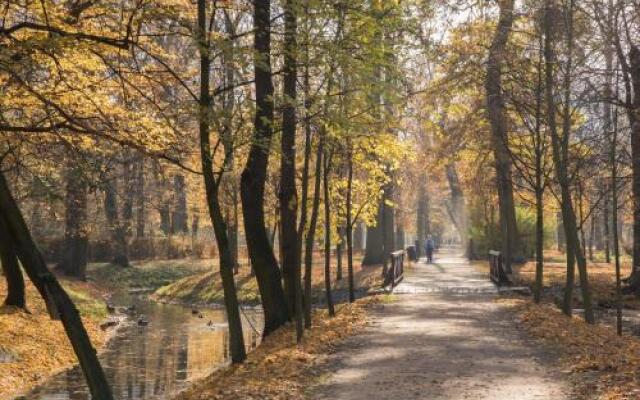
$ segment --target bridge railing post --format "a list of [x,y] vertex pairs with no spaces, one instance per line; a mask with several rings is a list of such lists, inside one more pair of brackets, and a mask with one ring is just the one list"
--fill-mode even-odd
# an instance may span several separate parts
[[511,284],[511,281],[505,269],[504,261],[502,253],[498,251],[491,250],[489,253],[490,271],[489,276],[491,280],[498,286],[502,286]]
[[392,290],[403,278],[404,270],[404,261],[406,252],[403,250],[398,250],[400,251],[392,252],[389,256],[389,268],[383,267],[383,286],[385,287],[390,286]]

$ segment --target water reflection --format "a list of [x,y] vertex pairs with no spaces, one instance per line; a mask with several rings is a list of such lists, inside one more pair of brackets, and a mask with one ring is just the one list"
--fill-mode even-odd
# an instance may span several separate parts
[[[188,382],[204,376],[216,369],[228,364],[230,359],[228,336],[228,329],[224,312],[220,310],[201,310],[200,315],[194,315],[191,310],[180,306],[155,304],[142,297],[129,298],[123,296],[115,301],[121,305],[135,304],[136,311],[149,321],[148,326],[138,326],[134,317],[131,326],[123,328],[120,334],[110,342],[107,349],[100,358],[116,399],[162,399],[187,386]],[[29,399],[58,400],[86,400],[90,398],[82,373],[77,367],[56,376],[24,398]],[[263,327],[261,312],[253,311],[246,311],[243,320],[245,339],[248,349],[254,348],[259,342],[260,334],[252,327]]]

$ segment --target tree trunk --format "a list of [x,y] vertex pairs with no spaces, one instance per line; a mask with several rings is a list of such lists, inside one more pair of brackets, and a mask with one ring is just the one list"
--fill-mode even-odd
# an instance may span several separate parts
[[429,207],[428,188],[425,175],[418,186],[419,190],[418,194],[416,220],[416,239],[419,244],[416,249],[417,258],[421,258],[423,244],[424,244],[428,234],[430,234],[429,229]]
[[4,222],[3,218],[0,218],[0,261],[2,265],[2,271],[7,283],[7,295],[4,302],[4,306],[11,306],[25,309],[26,306],[25,293],[25,286],[23,277],[14,248],[15,246],[13,243],[7,227]]
[[589,260],[594,263],[594,247],[595,241],[596,221],[596,217],[595,219],[593,214],[589,219],[589,227],[588,248],[588,252]]
[[466,248],[468,240],[468,231],[464,195],[455,164],[451,163],[446,166],[446,176],[450,188],[451,210],[451,217],[456,228],[460,236],[462,242],[463,248]]
[[569,1],[567,39],[568,59],[565,73],[564,88],[563,133],[562,139],[558,134],[556,123],[556,109],[554,91],[554,66],[556,62],[553,45],[554,41],[553,20],[553,12],[550,0],[546,0],[545,13],[545,59],[547,114],[552,141],[553,158],[557,177],[561,190],[561,201],[562,215],[567,245],[567,278],[563,308],[564,314],[571,315],[572,311],[572,296],[574,277],[574,266],[577,261],[580,278],[585,315],[585,321],[590,324],[595,322],[593,312],[585,258],[581,248],[576,217],[573,207],[571,196],[568,172],[568,155],[569,139],[571,131],[570,98],[570,93],[573,41],[573,0]]
[[135,190],[136,212],[136,237],[141,238],[145,236],[146,218],[145,180],[145,160],[143,156],[139,155],[136,160],[135,167],[136,165],[136,186]]
[[112,240],[112,250],[114,255],[112,259],[112,263],[123,267],[129,267],[128,246],[125,226],[121,220],[118,206],[117,179],[114,177],[108,179],[105,185],[105,196],[104,205],[105,213]]
[[557,211],[556,214],[556,233],[557,249],[560,251],[566,251],[566,242],[564,225],[562,217],[562,211]]
[[384,224],[385,207],[383,198],[379,203],[376,221],[376,225],[367,227],[366,241],[365,254],[361,265],[365,266],[382,265],[385,261],[383,228]]
[[312,288],[312,276],[313,254],[317,224],[319,213],[320,197],[322,177],[322,161],[324,150],[323,138],[321,138],[317,148],[315,170],[314,193],[308,231],[305,241],[305,262],[304,291],[305,298],[304,301],[305,326],[307,329],[311,328]]
[[631,139],[632,177],[633,218],[633,266],[631,283],[637,295],[640,295],[640,50],[634,43],[630,44],[628,68],[629,70],[630,86],[632,86],[634,95],[632,101],[627,107],[627,113],[631,128]]
[[41,253],[32,238],[20,211],[11,194],[4,175],[0,173],[0,216],[7,228],[19,258],[27,274],[42,296],[51,315],[61,319],[62,323],[76,355],[87,382],[92,398],[96,400],[112,400],[113,396],[102,368],[97,357],[97,352],[93,347],[81,319],[77,309],[54,275],[48,269]]
[[353,155],[351,142],[348,138],[347,182],[346,197],[346,232],[347,254],[347,268],[348,280],[349,302],[351,303],[355,301],[355,288],[354,279],[353,256],[353,214],[352,194],[353,188]]
[[256,274],[265,318],[264,337],[269,335],[289,320],[288,308],[281,280],[281,274],[266,231],[264,213],[264,192],[270,147],[273,134],[274,108],[273,102],[274,92],[271,73],[270,51],[271,45],[271,27],[271,0],[253,0],[255,37],[254,44],[254,66],[256,107],[253,136],[246,165],[241,177],[241,194],[246,238],[250,259]]
[[395,217],[394,213],[395,211],[393,206],[389,205],[394,199],[395,185],[390,180],[383,188],[383,224],[382,228],[383,234],[383,264],[387,264],[390,253],[396,250],[395,235]]
[[337,228],[338,232],[339,238],[335,248],[336,258],[336,280],[340,282],[343,278],[343,265],[342,260],[344,244],[343,245],[344,236],[343,231],[344,233],[344,228]]
[[354,221],[355,225],[353,236],[353,245],[354,251],[363,251],[364,247],[364,236],[365,232],[364,225],[362,222],[358,221]]
[[488,118],[491,124],[491,142],[493,150],[496,173],[496,181],[498,192],[501,228],[502,234],[502,247],[504,258],[508,268],[514,258],[521,256],[521,251],[516,219],[512,179],[512,163],[508,147],[508,130],[505,112],[502,84],[502,74],[501,70],[505,62],[506,47],[512,28],[514,16],[514,0],[499,0],[500,16],[495,35],[490,48],[487,64],[487,73],[485,85],[487,101]]
[[81,172],[75,167],[69,166],[66,172],[65,222],[64,244],[62,258],[56,268],[66,276],[75,277],[83,280],[86,279],[86,272],[88,253],[87,218],[87,205],[88,185]]
[[536,271],[534,291],[534,303],[540,303],[543,291],[544,251],[544,196],[545,186],[544,175],[545,141],[542,132],[543,81],[544,54],[542,50],[543,39],[541,34],[540,39],[540,48],[537,69],[536,111],[535,118],[535,132],[534,136],[535,152],[535,189],[536,225]]
[[[233,209],[227,217],[227,233],[229,241],[229,245],[232,259],[231,263],[234,273],[234,274],[238,274],[240,265],[239,260],[239,248],[238,244],[239,230],[238,211],[236,202],[235,201],[231,207]],[[237,195],[232,197],[236,197],[237,201]]]
[[331,259],[331,201],[329,183],[331,157],[326,153],[329,153],[326,149],[323,162],[324,166],[323,171],[324,208],[325,231],[324,246],[324,269],[325,291],[328,310],[330,317],[334,317],[335,313],[332,295],[331,282],[331,273],[330,269]]
[[[207,31],[206,0],[198,0],[197,7],[198,31],[198,40],[200,55],[200,87],[199,110],[198,114],[201,162],[209,212],[220,256],[220,273],[223,287],[225,307],[227,315],[232,363],[240,363],[246,359],[246,353],[238,300],[233,273],[233,259],[227,233],[227,227],[223,216],[219,199],[220,178],[216,179],[214,175],[210,139],[210,119],[213,100],[210,93],[210,71],[211,65],[209,36]],[[225,166],[229,163],[228,155],[233,153],[226,152],[225,161]]]
[[284,9],[285,17],[285,36],[284,73],[282,119],[281,157],[281,169],[279,199],[280,203],[282,264],[285,291],[290,315],[295,316],[296,324],[297,342],[301,341],[303,333],[301,282],[300,283],[301,267],[298,240],[297,220],[298,204],[296,185],[296,150],[295,146],[297,118],[296,114],[297,84],[297,39],[297,17],[295,0],[286,0]]
[[186,186],[185,179],[183,175],[178,174],[174,176],[174,189],[175,201],[173,205],[174,207],[171,217],[171,234],[183,234],[188,232],[187,213]]

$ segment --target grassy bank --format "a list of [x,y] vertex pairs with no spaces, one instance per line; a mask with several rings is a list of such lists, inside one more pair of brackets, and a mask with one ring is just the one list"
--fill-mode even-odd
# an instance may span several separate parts
[[346,338],[359,332],[366,326],[366,307],[377,300],[373,296],[356,301],[353,305],[346,304],[338,307],[336,318],[329,318],[324,310],[315,314],[313,328],[307,332],[301,345],[295,344],[295,330],[293,326],[286,326],[267,338],[256,350],[249,354],[245,363],[218,371],[198,382],[175,398],[179,400],[192,400],[219,399],[232,400],[261,399],[265,400],[278,399],[301,400],[306,398],[305,394],[315,381],[319,380],[328,355],[336,345]]
[[[223,303],[223,291],[219,274],[216,269],[186,277],[175,282],[159,288],[153,295],[154,299],[161,302],[200,305],[217,305]],[[240,303],[257,304],[260,300],[257,283],[245,261],[236,276],[236,284]],[[354,277],[356,288],[365,291],[380,283],[381,267],[361,267],[362,255],[354,257]],[[314,260],[312,271],[312,282],[314,302],[324,302],[324,265],[322,259],[319,255]],[[335,296],[338,300],[346,294],[347,286],[346,256],[343,265],[343,280],[336,280],[337,272],[337,266],[334,259],[331,268],[332,281]]]
[[[77,361],[60,321],[54,321],[49,318],[45,305],[34,286],[28,282],[27,287],[27,305],[29,313],[12,308],[0,307],[0,353],[11,359],[10,362],[0,362],[0,398],[8,397],[12,394],[18,393],[36,385],[60,370],[74,365]],[[107,313],[102,297],[103,293],[92,284],[74,281],[62,281],[63,285],[80,311],[85,326],[96,348],[100,348],[106,341],[108,335],[98,327]],[[0,300],[6,296],[6,282],[0,278]]]
[[133,262],[131,266],[126,268],[108,263],[95,263],[88,266],[87,273],[88,279],[106,288],[118,288],[145,289],[154,290],[161,287],[198,273],[211,270],[213,264],[213,260],[197,259],[181,259],[179,260],[154,260],[137,262]]

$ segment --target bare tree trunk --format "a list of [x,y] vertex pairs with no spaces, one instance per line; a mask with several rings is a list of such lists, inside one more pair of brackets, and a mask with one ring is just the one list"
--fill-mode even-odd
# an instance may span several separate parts
[[324,166],[323,171],[324,208],[325,229],[324,246],[324,269],[325,291],[328,310],[330,317],[334,317],[335,313],[332,295],[330,266],[331,260],[331,205],[330,188],[329,188],[331,156],[329,155],[326,149],[323,162]]
[[383,230],[383,264],[387,264],[390,253],[396,250],[395,235],[395,222],[394,207],[389,204],[389,203],[393,202],[395,189],[393,182],[389,181],[383,188],[383,201],[382,205],[383,219],[382,232]]
[[542,48],[543,42],[542,35],[540,35],[540,47],[538,63],[537,89],[536,94],[535,137],[535,189],[536,221],[536,274],[534,290],[534,302],[538,304],[541,300],[543,290],[544,252],[544,192],[545,188],[543,164],[545,153],[545,142],[542,132],[543,77],[544,55]]
[[485,85],[486,92],[488,117],[491,124],[491,141],[495,160],[496,180],[498,191],[503,254],[508,269],[514,257],[519,257],[522,250],[517,227],[512,179],[512,162],[508,147],[508,132],[505,114],[501,70],[505,62],[506,47],[512,28],[514,16],[514,0],[499,0],[500,16],[495,35],[489,51],[489,55],[487,63],[487,73]]
[[576,217],[571,197],[568,172],[568,151],[571,128],[570,111],[571,77],[573,42],[573,1],[569,0],[567,38],[568,61],[565,73],[564,90],[563,135],[561,139],[558,133],[556,123],[556,108],[554,96],[554,81],[553,77],[556,60],[554,50],[553,10],[550,0],[546,0],[545,13],[545,57],[546,75],[547,113],[552,141],[553,155],[556,173],[561,190],[561,202],[563,222],[567,244],[567,280],[565,290],[565,300],[563,306],[563,312],[570,316],[572,312],[572,296],[575,264],[577,261],[580,278],[585,315],[585,321],[590,324],[595,322],[593,312],[585,259],[581,248]]
[[596,224],[596,220],[593,214],[589,219],[589,230],[588,249],[588,253],[589,259],[592,263],[594,260],[594,248],[595,238]]
[[2,265],[2,271],[7,283],[7,295],[4,302],[4,306],[11,306],[25,309],[26,306],[25,293],[25,286],[22,272],[18,263],[18,260],[10,234],[7,227],[4,222],[3,218],[0,217],[0,261]]
[[315,170],[314,193],[308,231],[305,241],[305,262],[304,291],[305,298],[304,301],[305,326],[307,329],[311,328],[312,286],[312,276],[313,254],[317,224],[319,213],[320,197],[322,177],[322,163],[324,148],[323,139],[321,138],[317,148]]
[[[616,285],[616,330],[618,335],[622,336],[622,293],[621,270],[619,245],[618,224],[618,209],[619,205],[618,196],[618,176],[617,153],[618,132],[617,111],[610,131],[611,137],[610,157],[611,171],[612,200],[613,228],[613,248],[615,263]],[[612,70],[612,62],[608,64],[608,71]],[[613,58],[610,56],[608,61]]]
[[269,335],[289,320],[288,308],[281,280],[281,273],[266,231],[264,213],[264,192],[270,147],[273,134],[274,108],[273,100],[274,90],[272,81],[270,56],[271,50],[271,0],[253,0],[255,37],[254,44],[254,62],[256,109],[254,124],[255,128],[246,165],[241,177],[241,194],[246,238],[250,259],[256,274],[265,318],[264,337]]
[[297,16],[295,0],[286,0],[284,9],[285,17],[285,40],[283,96],[284,102],[282,109],[281,168],[279,200],[280,200],[282,267],[286,297],[290,315],[295,316],[296,324],[297,341],[300,342],[304,333],[302,316],[301,275],[301,267],[298,240],[297,220],[298,204],[296,185],[295,179],[296,175],[296,151],[295,146],[297,118],[296,114],[297,84],[297,39]]
[[343,242],[344,238],[344,228],[339,227],[337,228],[338,234],[338,242],[335,247],[336,261],[336,280],[340,282],[343,278],[343,261],[342,263],[344,244]]
[[353,256],[353,209],[352,199],[353,181],[353,162],[352,145],[350,139],[348,139],[347,170],[346,208],[346,232],[347,254],[347,268],[348,280],[349,302],[351,303],[355,301],[355,288],[354,279]]
[[[197,6],[198,34],[197,38],[200,55],[200,91],[198,120],[200,144],[201,162],[209,212],[215,235],[220,257],[220,273],[223,287],[225,307],[227,315],[232,363],[240,363],[246,359],[246,353],[238,300],[233,273],[233,259],[227,235],[227,227],[223,215],[219,198],[220,178],[216,179],[214,175],[210,139],[210,117],[213,100],[210,91],[210,72],[211,64],[209,35],[207,31],[206,0],[198,0]],[[225,168],[229,161],[229,156],[234,153],[225,151]]]

